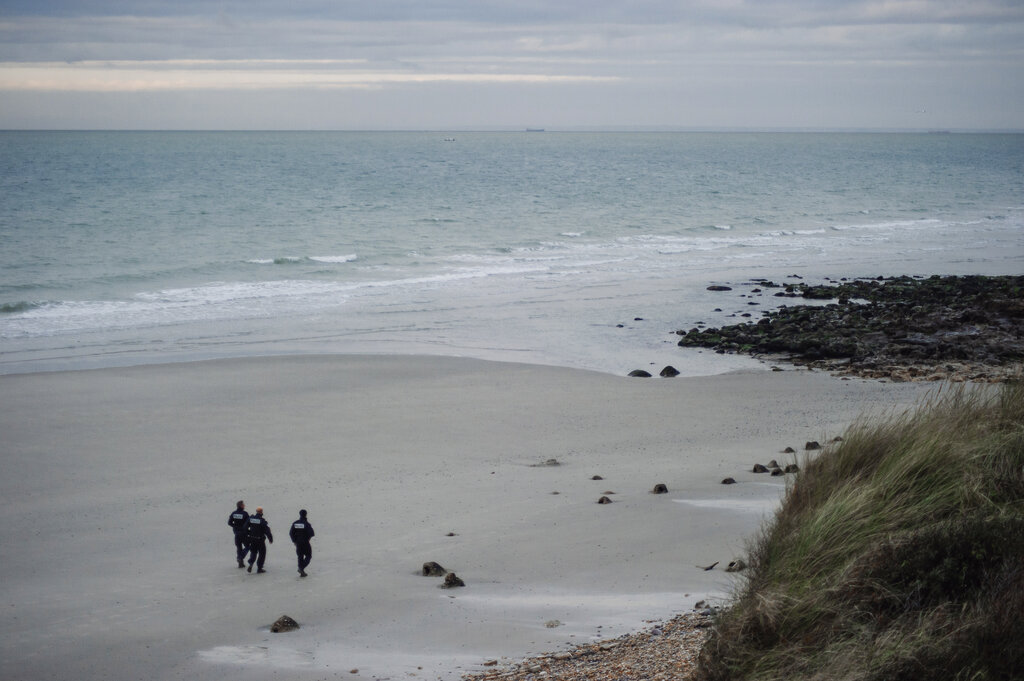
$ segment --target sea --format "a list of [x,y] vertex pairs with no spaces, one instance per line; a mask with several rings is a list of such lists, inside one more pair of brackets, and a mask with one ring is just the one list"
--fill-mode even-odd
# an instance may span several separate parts
[[[755,279],[787,283],[897,275],[1024,273],[1024,134],[701,132],[108,132],[0,131],[0,374],[240,357],[297,354],[447,355],[580,368],[616,374],[671,365],[688,376],[761,366],[751,358],[676,347],[678,329],[758,319],[763,312],[795,301],[753,291]],[[730,286],[732,291],[708,291],[710,285]]]

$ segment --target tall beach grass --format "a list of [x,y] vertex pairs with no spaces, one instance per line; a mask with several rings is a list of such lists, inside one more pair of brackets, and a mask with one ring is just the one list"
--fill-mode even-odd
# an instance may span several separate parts
[[731,607],[723,611],[701,656],[698,677],[703,681],[748,680],[824,680],[871,681],[921,679],[977,681],[1024,679],[1024,384],[1018,381],[995,387],[947,388],[913,411],[880,419],[864,418],[849,429],[842,440],[805,464],[775,517],[749,545],[749,569]]

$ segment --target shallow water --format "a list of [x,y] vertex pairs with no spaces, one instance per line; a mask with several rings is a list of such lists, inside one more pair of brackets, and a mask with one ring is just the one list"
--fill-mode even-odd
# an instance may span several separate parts
[[265,354],[354,352],[446,354],[571,366],[615,373],[670,363],[689,376],[752,365],[750,360],[676,348],[672,331],[703,321],[716,325],[746,311],[755,316],[779,299],[741,300],[742,286],[725,295],[704,290],[708,283],[742,284],[754,276],[775,279],[910,274],[1019,273],[1024,252],[1024,135],[665,133],[490,133],[0,132],[0,373]]

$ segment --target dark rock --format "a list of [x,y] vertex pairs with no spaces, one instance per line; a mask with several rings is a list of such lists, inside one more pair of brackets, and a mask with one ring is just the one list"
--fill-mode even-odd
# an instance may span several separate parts
[[725,477],[721,482],[722,485],[736,484],[736,482],[734,478],[730,477]]
[[731,287],[722,285],[712,285],[708,286],[706,290],[711,291],[731,291],[732,289]]
[[777,468],[780,466],[779,465],[775,459],[772,459],[767,465],[768,468]]
[[783,450],[783,454],[784,453],[790,454],[795,453],[796,450],[789,446],[788,446]]
[[799,472],[800,468],[797,464],[789,464],[785,467],[784,472],[786,474]]
[[730,573],[739,572],[743,570],[747,567],[746,563],[741,559],[737,559],[730,562],[727,567],[725,571]]
[[603,497],[600,497],[597,503],[600,504],[611,504],[612,502],[610,498],[606,496],[601,496]]
[[637,369],[632,371],[627,375],[630,377],[652,377],[651,373],[641,369]]
[[678,376],[680,372],[672,366],[668,365],[663,368],[660,373],[660,377],[673,377]]
[[423,564],[422,569],[422,576],[443,576],[449,572],[436,562],[431,561]]
[[844,441],[842,440],[844,439],[840,436],[836,436],[836,437],[832,439],[832,442],[836,443]]
[[441,586],[441,588],[448,588],[465,587],[465,582],[454,573],[451,572],[445,575],[444,583]]
[[280,633],[295,630],[300,628],[300,625],[292,618],[286,615],[283,615],[274,622],[270,627],[270,631],[274,633]]
[[605,479],[601,476],[599,475],[596,475],[592,476],[591,480],[595,480],[595,481]]
[[771,470],[771,476],[775,477],[776,476],[780,476],[784,475],[784,471],[781,467],[777,467],[772,469]]
[[897,381],[932,380],[1008,380],[1024,356],[1024,275],[994,276],[969,276],[897,277],[847,280],[816,286],[801,282],[787,284],[785,291],[775,295],[802,296],[810,300],[837,300],[825,305],[782,306],[755,324],[744,323],[685,335],[678,345],[709,348],[719,353],[784,354],[810,368],[823,368],[842,374]]
[[652,493],[657,494],[663,494],[668,492],[667,484],[659,483],[652,488]]
[[809,441],[805,443],[805,450],[811,451],[816,450],[822,449],[820,443],[816,441]]
[[752,471],[754,473],[764,473],[768,472],[768,468],[763,465],[758,463],[753,466]]

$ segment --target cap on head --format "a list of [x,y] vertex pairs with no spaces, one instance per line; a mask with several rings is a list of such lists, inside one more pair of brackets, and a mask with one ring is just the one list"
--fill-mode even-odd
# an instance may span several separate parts
[[300,517],[304,517],[303,518],[307,516],[307,512],[305,509],[301,509],[299,512]]
[[256,509],[256,513],[261,513],[263,512],[263,508],[261,507],[257,507]]

